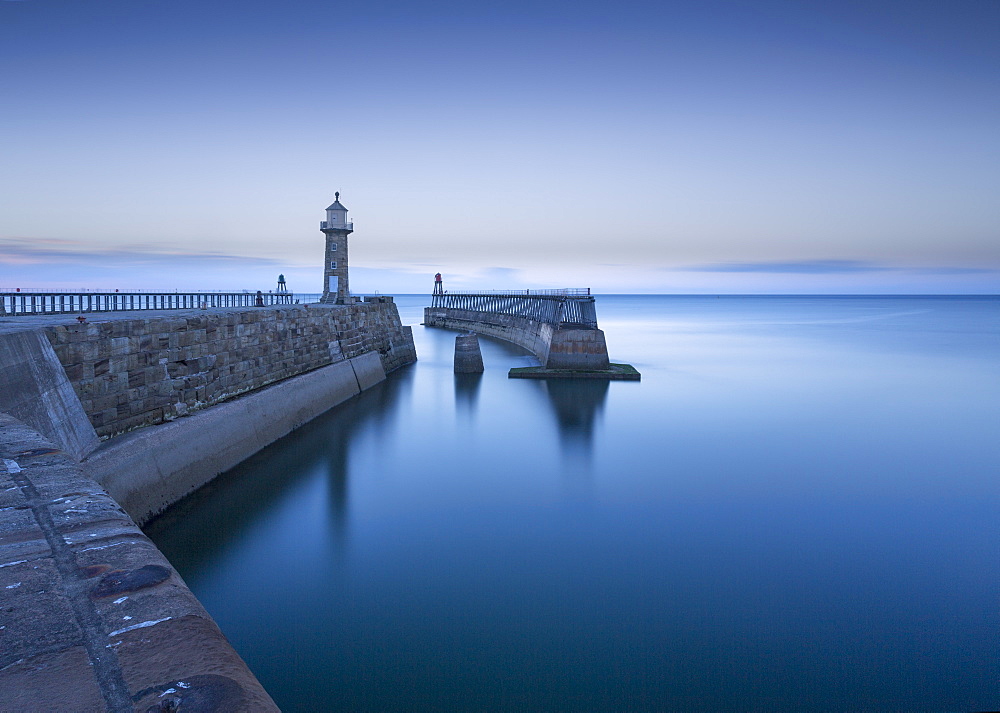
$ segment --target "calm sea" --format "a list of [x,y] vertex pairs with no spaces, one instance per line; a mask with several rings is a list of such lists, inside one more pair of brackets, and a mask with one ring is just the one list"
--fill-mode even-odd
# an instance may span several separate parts
[[455,333],[418,326],[427,297],[398,297],[403,321],[413,325],[420,362],[280,441],[175,507],[148,531],[284,711],[403,711],[846,710],[967,711],[1000,709],[1000,298],[600,296],[598,314],[613,360],[631,363],[643,373],[642,383],[507,380],[508,368],[535,363],[519,348],[481,337],[486,374],[456,379],[452,366]]

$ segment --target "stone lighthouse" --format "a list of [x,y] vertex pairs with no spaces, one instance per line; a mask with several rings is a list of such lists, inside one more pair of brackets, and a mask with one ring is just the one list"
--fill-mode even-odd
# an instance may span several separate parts
[[326,235],[325,267],[324,272],[324,288],[321,302],[328,304],[345,304],[350,302],[348,267],[348,235],[353,232],[353,223],[346,222],[347,209],[339,202],[339,192],[335,192],[335,202],[326,208],[326,220],[320,222],[320,230]]

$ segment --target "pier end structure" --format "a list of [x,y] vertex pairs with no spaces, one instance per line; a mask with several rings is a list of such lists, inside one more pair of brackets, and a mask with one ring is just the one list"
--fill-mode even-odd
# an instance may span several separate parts
[[564,289],[496,292],[462,292],[434,293],[431,307],[425,308],[424,324],[429,326],[468,331],[505,340],[523,347],[534,353],[545,369],[569,372],[609,372],[610,364],[604,332],[597,325],[595,299],[588,289]]

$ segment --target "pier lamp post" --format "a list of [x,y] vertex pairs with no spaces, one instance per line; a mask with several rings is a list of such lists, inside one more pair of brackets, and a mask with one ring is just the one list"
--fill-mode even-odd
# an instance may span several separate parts
[[335,192],[335,202],[326,208],[326,220],[320,222],[320,229],[326,237],[324,280],[324,287],[321,302],[328,304],[346,304],[351,301],[349,288],[348,265],[348,235],[353,232],[353,223],[346,222],[347,209],[339,202],[339,192]]

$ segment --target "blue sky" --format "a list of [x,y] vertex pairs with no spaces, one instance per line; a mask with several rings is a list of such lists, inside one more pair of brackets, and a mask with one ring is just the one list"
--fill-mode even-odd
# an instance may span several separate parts
[[323,238],[316,225],[338,189],[356,224],[351,241],[352,286],[357,291],[429,291],[431,275],[440,269],[451,288],[589,286],[603,292],[979,292],[1000,293],[1000,3],[991,0],[951,2],[451,3],[104,0],[0,0],[0,287],[85,287],[130,289],[256,289],[270,286],[282,271],[295,291],[320,290]]

